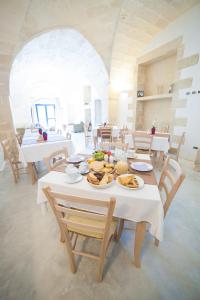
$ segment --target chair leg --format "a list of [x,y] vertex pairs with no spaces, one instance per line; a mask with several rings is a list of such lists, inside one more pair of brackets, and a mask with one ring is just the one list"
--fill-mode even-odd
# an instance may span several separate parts
[[103,270],[104,264],[106,253],[106,248],[105,246],[103,250],[101,250],[101,252],[99,262],[99,266],[97,274],[97,281],[100,282],[102,281]]
[[157,246],[158,248],[159,244],[159,240],[157,239],[155,239],[155,246]]
[[116,240],[119,241],[124,227],[124,224],[125,220],[124,219],[120,219],[119,226],[117,234]]
[[70,238],[68,232],[66,232],[66,236],[67,236],[65,240],[65,245],[66,243],[67,250],[69,257],[69,261],[71,272],[74,273],[76,272],[76,268],[75,259],[74,255],[72,251],[72,246],[70,242]]

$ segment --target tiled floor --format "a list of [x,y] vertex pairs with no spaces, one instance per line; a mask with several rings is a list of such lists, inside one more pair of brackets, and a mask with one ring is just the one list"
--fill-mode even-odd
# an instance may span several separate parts
[[[154,299],[178,299],[185,300],[200,299],[200,191],[200,174],[193,171],[190,162],[183,161],[182,165],[187,176],[172,205],[165,221],[165,228],[164,241],[160,243],[159,249],[155,247],[153,238],[147,233],[143,249],[142,268],[137,270],[132,263],[132,255],[134,231],[125,229],[120,243],[113,242],[109,250],[107,262],[106,262],[103,282],[99,284],[95,280],[97,263],[86,258],[80,259],[77,274],[72,274],[69,270],[65,246],[59,242],[58,227],[50,210],[47,215],[42,215],[40,208],[36,203],[37,184],[33,186],[27,176],[23,175],[19,183],[15,185],[8,166],[0,176],[0,294],[0,300],[24,300],[41,299],[56,300],[65,299],[69,300],[112,299]],[[91,246],[94,251],[99,248],[97,242],[85,240],[85,247]],[[75,144],[81,145],[79,137]],[[129,222],[128,227],[133,226]],[[78,152],[82,150],[77,148]]]

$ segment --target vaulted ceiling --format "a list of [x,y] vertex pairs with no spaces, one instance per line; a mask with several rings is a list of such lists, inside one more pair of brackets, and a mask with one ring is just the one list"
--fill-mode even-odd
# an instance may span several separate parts
[[24,44],[38,34],[60,27],[71,27],[77,30],[87,38],[90,43],[94,46],[103,60],[110,75],[110,80],[116,85],[123,76],[124,80],[130,81],[133,65],[135,59],[158,32],[165,28],[168,24],[189,9],[200,2],[200,0],[41,0],[0,0],[0,54],[7,54],[13,56],[19,51]]

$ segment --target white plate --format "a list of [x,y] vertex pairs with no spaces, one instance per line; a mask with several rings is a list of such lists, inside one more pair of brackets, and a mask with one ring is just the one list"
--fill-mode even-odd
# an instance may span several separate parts
[[99,189],[105,189],[109,187],[113,184],[114,180],[113,179],[110,183],[102,185],[97,185],[90,183],[87,179],[88,184],[89,184],[93,187]]
[[75,155],[68,157],[67,160],[69,163],[78,163],[82,161],[84,161],[84,157],[82,156],[76,155]]
[[77,175],[77,177],[74,181],[70,181],[67,177],[66,182],[66,183],[73,184],[79,182],[83,179],[83,177],[80,173],[78,177]]
[[[144,180],[140,177],[136,175],[132,174],[125,174],[118,176],[116,180],[117,184],[121,187],[126,189],[133,190],[139,189],[143,188],[144,184]],[[119,177],[124,177],[129,176],[131,175],[135,175],[133,176],[137,179],[138,185],[138,187],[136,188],[132,188],[122,185],[118,180]]]
[[151,164],[143,162],[132,162],[131,164],[131,168],[138,171],[145,172],[153,170],[153,166]]

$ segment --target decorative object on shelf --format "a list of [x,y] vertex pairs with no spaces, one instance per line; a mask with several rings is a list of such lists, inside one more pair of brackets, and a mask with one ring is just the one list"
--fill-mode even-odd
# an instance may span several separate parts
[[43,140],[46,141],[47,141],[48,137],[48,136],[47,132],[43,132]]
[[142,90],[138,90],[137,93],[137,97],[144,97],[144,91]]
[[169,90],[168,92],[170,95],[173,91],[173,85],[172,83],[169,87]]
[[40,129],[39,127],[38,131],[41,136],[43,132],[41,127]]

